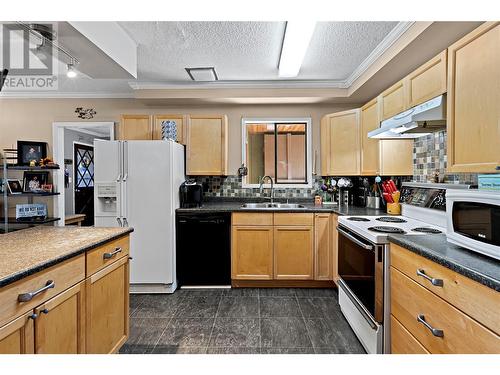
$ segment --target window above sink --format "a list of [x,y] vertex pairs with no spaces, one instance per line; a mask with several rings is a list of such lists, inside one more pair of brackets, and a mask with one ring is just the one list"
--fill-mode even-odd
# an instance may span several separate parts
[[259,186],[262,177],[268,175],[274,179],[274,188],[312,188],[311,125],[311,118],[242,118],[242,162],[248,169],[248,174],[242,178],[242,188],[255,188]]

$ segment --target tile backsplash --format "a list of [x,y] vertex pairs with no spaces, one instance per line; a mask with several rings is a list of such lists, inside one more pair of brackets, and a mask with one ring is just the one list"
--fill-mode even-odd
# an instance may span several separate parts
[[[229,176],[191,176],[196,179],[196,182],[204,186],[204,195],[207,197],[261,197],[260,192],[258,188],[242,188],[242,178],[236,175],[231,175]],[[274,191],[276,198],[312,198],[319,188],[322,178],[314,175],[313,182],[313,187],[301,189],[296,188],[282,189],[276,188]],[[269,194],[268,188],[270,186],[266,183],[263,196],[267,197]]]
[[414,142],[413,157],[414,171],[413,180],[419,182],[434,182],[434,176],[439,174],[439,182],[469,184],[478,184],[478,178],[476,173],[464,173],[450,174],[446,172],[447,162],[447,135],[446,131],[440,131],[424,137],[417,138]]

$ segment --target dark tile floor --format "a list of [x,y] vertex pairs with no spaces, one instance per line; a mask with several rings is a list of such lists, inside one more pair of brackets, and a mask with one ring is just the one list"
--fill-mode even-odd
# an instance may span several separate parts
[[365,352],[341,312],[338,303],[337,291],[333,289],[201,289],[197,290],[180,290],[171,295],[130,295],[130,338],[120,351],[122,353],[143,353],[238,354],[265,353],[280,354],[361,353]]

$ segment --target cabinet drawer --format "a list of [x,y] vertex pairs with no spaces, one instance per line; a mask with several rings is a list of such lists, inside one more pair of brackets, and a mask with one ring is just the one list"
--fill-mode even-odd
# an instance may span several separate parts
[[[498,334],[500,334],[500,316],[497,312],[500,311],[500,294],[494,290],[478,283],[447,268],[433,262],[395,244],[391,244],[391,265],[410,278],[427,289],[431,291]],[[435,285],[423,276],[416,275],[418,271],[420,275],[424,272],[428,277],[442,281],[442,286]]]
[[391,317],[391,353],[394,354],[430,354],[408,331],[392,314]]
[[[431,353],[447,353],[451,354],[470,353],[500,353],[500,337],[434,294],[403,274],[392,266],[390,270],[391,278],[391,312],[398,321]],[[425,321],[418,321],[419,317]]]
[[244,226],[253,225],[273,225],[273,213],[232,213],[232,225],[246,225]]
[[112,241],[106,244],[92,250],[87,253],[86,264],[86,269],[87,277],[102,269],[108,265],[121,258],[129,255],[129,235]]
[[274,225],[283,225],[312,226],[314,222],[314,213],[274,213]]
[[[18,316],[29,311],[38,305],[58,294],[79,282],[85,278],[85,253],[73,258],[65,261],[0,289],[0,326]],[[22,294],[31,293],[37,291],[53,282],[54,286],[43,291],[34,296],[25,302],[19,302],[18,298]]]

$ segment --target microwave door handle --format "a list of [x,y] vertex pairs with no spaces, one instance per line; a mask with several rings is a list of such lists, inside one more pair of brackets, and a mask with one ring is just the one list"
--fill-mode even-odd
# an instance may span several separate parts
[[364,249],[373,251],[373,246],[365,243],[361,241],[341,228],[339,227],[337,227],[338,232],[339,232],[346,237]]

